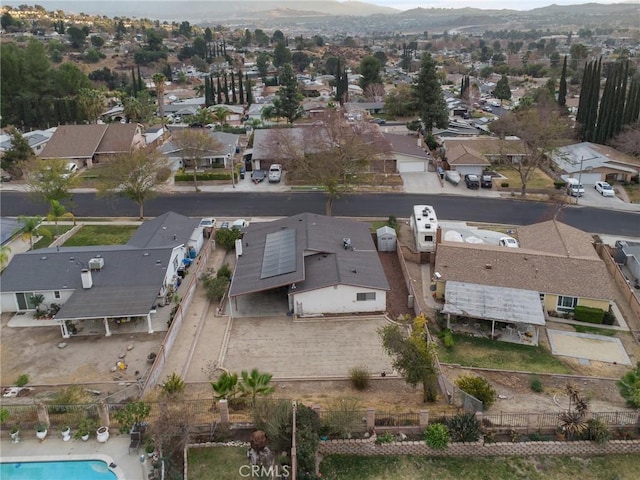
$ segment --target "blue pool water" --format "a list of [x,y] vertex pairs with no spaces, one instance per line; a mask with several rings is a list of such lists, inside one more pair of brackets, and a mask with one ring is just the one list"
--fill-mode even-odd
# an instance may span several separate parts
[[97,460],[89,460],[87,461],[65,461],[41,462],[0,463],[0,479],[5,480],[117,480],[117,476],[108,467],[107,463]]

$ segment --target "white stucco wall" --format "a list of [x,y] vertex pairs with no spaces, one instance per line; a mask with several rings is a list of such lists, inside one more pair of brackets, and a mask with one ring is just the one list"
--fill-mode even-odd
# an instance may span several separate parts
[[[45,291],[23,292],[26,293],[42,294],[45,298],[44,302],[41,305],[41,310],[47,309],[52,303],[56,303],[62,305],[69,299],[73,292],[73,290],[59,290],[60,298],[55,298],[55,291]],[[2,292],[0,299],[0,307],[2,312],[15,312],[19,311],[15,292]],[[28,309],[33,311],[36,309]]]
[[[297,315],[328,314],[350,313],[373,312],[386,311],[386,291],[367,288],[357,287],[342,285],[338,285],[334,287],[328,287],[312,291],[302,292],[293,294],[294,313]],[[367,293],[370,292],[375,292],[375,300],[357,301],[357,293]]]

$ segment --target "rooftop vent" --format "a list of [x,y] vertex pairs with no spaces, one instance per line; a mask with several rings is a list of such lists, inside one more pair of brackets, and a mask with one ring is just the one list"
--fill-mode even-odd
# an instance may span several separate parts
[[492,269],[492,265],[490,264],[485,264],[485,269],[490,270]]

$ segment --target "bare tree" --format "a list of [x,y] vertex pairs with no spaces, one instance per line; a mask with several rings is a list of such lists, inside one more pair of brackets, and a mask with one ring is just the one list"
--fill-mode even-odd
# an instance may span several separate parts
[[25,178],[27,190],[37,199],[48,204],[53,200],[60,201],[71,197],[71,189],[76,185],[77,181],[76,177],[72,176],[67,169],[67,161],[60,159],[42,159],[36,158],[24,163]]
[[181,151],[182,161],[185,168],[189,166],[193,169],[193,178],[195,191],[199,191],[197,181],[197,172],[201,162],[202,158],[213,155],[214,153],[222,151],[224,147],[221,142],[212,137],[206,129],[191,129],[184,129],[176,133],[172,136],[171,141]]
[[144,203],[155,195],[157,185],[162,184],[160,173],[166,165],[166,160],[153,150],[139,149],[129,153],[117,156],[109,160],[98,188],[98,193],[102,195],[119,194],[134,201],[139,207],[139,219],[144,218]]
[[640,122],[635,123],[624,127],[622,131],[610,140],[610,145],[623,153],[637,157],[640,157]]
[[521,194],[525,197],[527,185],[536,169],[547,164],[553,151],[558,147],[568,142],[570,138],[570,128],[566,118],[562,116],[559,109],[546,103],[532,105],[530,108],[519,109],[492,123],[491,130],[503,139],[511,135],[516,136],[522,140],[524,151],[523,157],[516,161],[508,162],[507,165],[517,171],[522,183]]
[[270,130],[267,142],[269,150],[286,164],[288,173],[292,179],[312,185],[322,186],[327,194],[325,209],[327,215],[331,215],[334,201],[346,193],[353,192],[358,185],[364,183],[372,170],[385,171],[391,148],[389,142],[385,140],[377,125],[365,122],[347,123],[338,111],[328,111],[322,124],[294,129],[278,129]]

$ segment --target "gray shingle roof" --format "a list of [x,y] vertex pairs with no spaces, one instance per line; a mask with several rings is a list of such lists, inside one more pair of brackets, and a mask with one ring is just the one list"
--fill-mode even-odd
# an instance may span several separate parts
[[[306,213],[267,223],[253,224],[247,229],[243,241],[243,255],[238,258],[229,294],[235,296],[284,286],[295,283],[298,291],[312,290],[323,287],[341,284],[388,290],[389,286],[371,236],[368,224],[346,219],[342,219]],[[260,280],[260,274],[267,234],[284,229],[295,229],[296,271]],[[353,249],[344,249],[343,238],[350,238]]]
[[194,230],[199,225],[199,220],[190,218],[173,212],[169,212],[145,222],[139,227],[127,243],[127,245],[140,248],[169,247],[174,247],[180,245],[187,244]]

